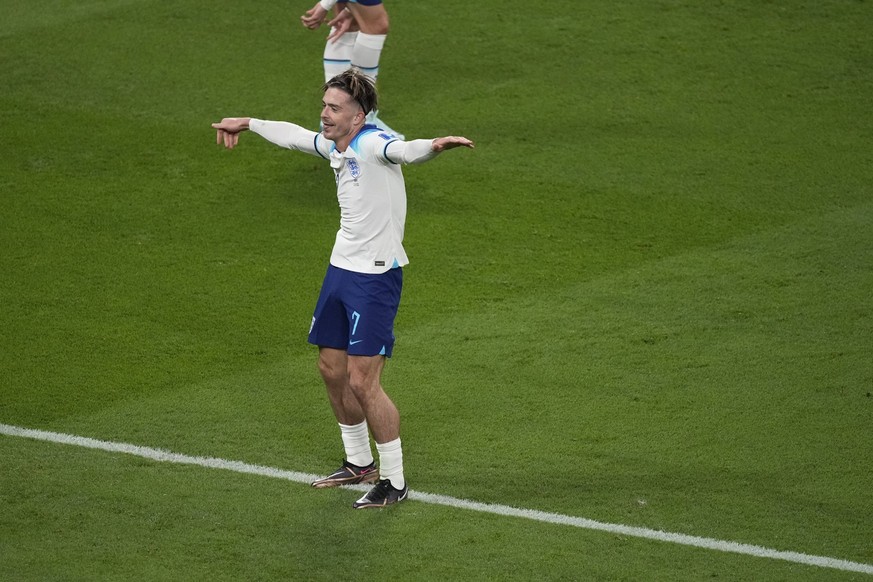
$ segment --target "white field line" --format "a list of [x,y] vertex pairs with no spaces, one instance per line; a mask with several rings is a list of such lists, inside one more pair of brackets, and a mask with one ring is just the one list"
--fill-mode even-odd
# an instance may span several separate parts
[[[554,524],[607,532],[618,535],[641,538],[763,558],[767,558],[845,571],[873,574],[873,565],[833,558],[788,551],[782,551],[754,545],[636,527],[595,521],[590,519],[494,504],[483,503],[446,496],[410,490],[409,499],[427,503],[485,513],[521,518]],[[158,449],[64,434],[0,424],[0,434],[131,455],[156,461],[191,465],[257,475],[307,484],[316,479],[317,475],[284,470],[223,459],[191,456]],[[368,488],[364,486],[352,486],[346,488],[364,491]]]

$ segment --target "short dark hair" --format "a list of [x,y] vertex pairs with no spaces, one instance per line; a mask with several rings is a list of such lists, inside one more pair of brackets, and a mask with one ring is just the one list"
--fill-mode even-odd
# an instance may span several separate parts
[[326,91],[330,88],[337,88],[349,94],[353,99],[359,103],[365,114],[365,115],[377,109],[377,93],[373,79],[355,68],[351,68],[335,76],[329,80],[323,85],[322,90]]

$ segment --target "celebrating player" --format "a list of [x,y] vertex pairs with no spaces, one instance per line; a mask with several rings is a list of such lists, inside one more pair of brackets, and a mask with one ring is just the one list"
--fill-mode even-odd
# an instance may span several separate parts
[[[376,483],[372,489],[352,505],[356,508],[381,507],[404,500],[408,490],[404,477],[398,409],[382,388],[381,377],[386,358],[391,357],[394,344],[393,327],[402,289],[402,267],[409,262],[402,244],[405,225],[406,191],[400,164],[427,162],[443,151],[458,147],[475,147],[469,138],[453,136],[405,141],[366,123],[366,115],[377,107],[377,94],[372,78],[352,68],[328,80],[323,87],[322,130],[319,134],[291,123],[245,118],[226,118],[211,126],[217,130],[217,142],[233,149],[243,131],[250,130],[279,146],[327,159],[335,174],[341,218],[329,265],[314,312],[308,341],[319,347],[318,364],[340,432],[345,451],[344,463],[335,472],[312,483],[317,489],[355,483]],[[380,461],[377,469],[369,440],[371,431]]]

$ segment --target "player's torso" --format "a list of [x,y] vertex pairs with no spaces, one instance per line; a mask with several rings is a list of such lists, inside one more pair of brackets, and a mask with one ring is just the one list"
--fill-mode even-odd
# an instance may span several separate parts
[[331,166],[335,173],[338,201],[341,211],[341,222],[344,229],[370,235],[384,229],[388,222],[405,219],[406,203],[405,187],[400,167],[387,161],[377,154],[384,141],[374,136],[364,136],[370,138],[369,143],[363,138],[341,153],[334,151],[331,155]]

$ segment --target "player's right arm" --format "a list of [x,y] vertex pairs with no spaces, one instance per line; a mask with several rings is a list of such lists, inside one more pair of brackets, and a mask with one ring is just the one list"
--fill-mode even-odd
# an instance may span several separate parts
[[216,131],[216,143],[225,145],[228,149],[232,149],[237,145],[240,133],[249,129],[250,118],[242,117],[244,118],[225,118],[217,123],[213,123],[212,126]]
[[320,134],[306,129],[298,125],[287,122],[262,120],[255,118],[225,118],[220,122],[212,125],[217,131],[217,143],[224,143],[225,147],[232,148],[237,145],[240,132],[250,130],[278,146],[328,158],[332,142],[323,138]]

